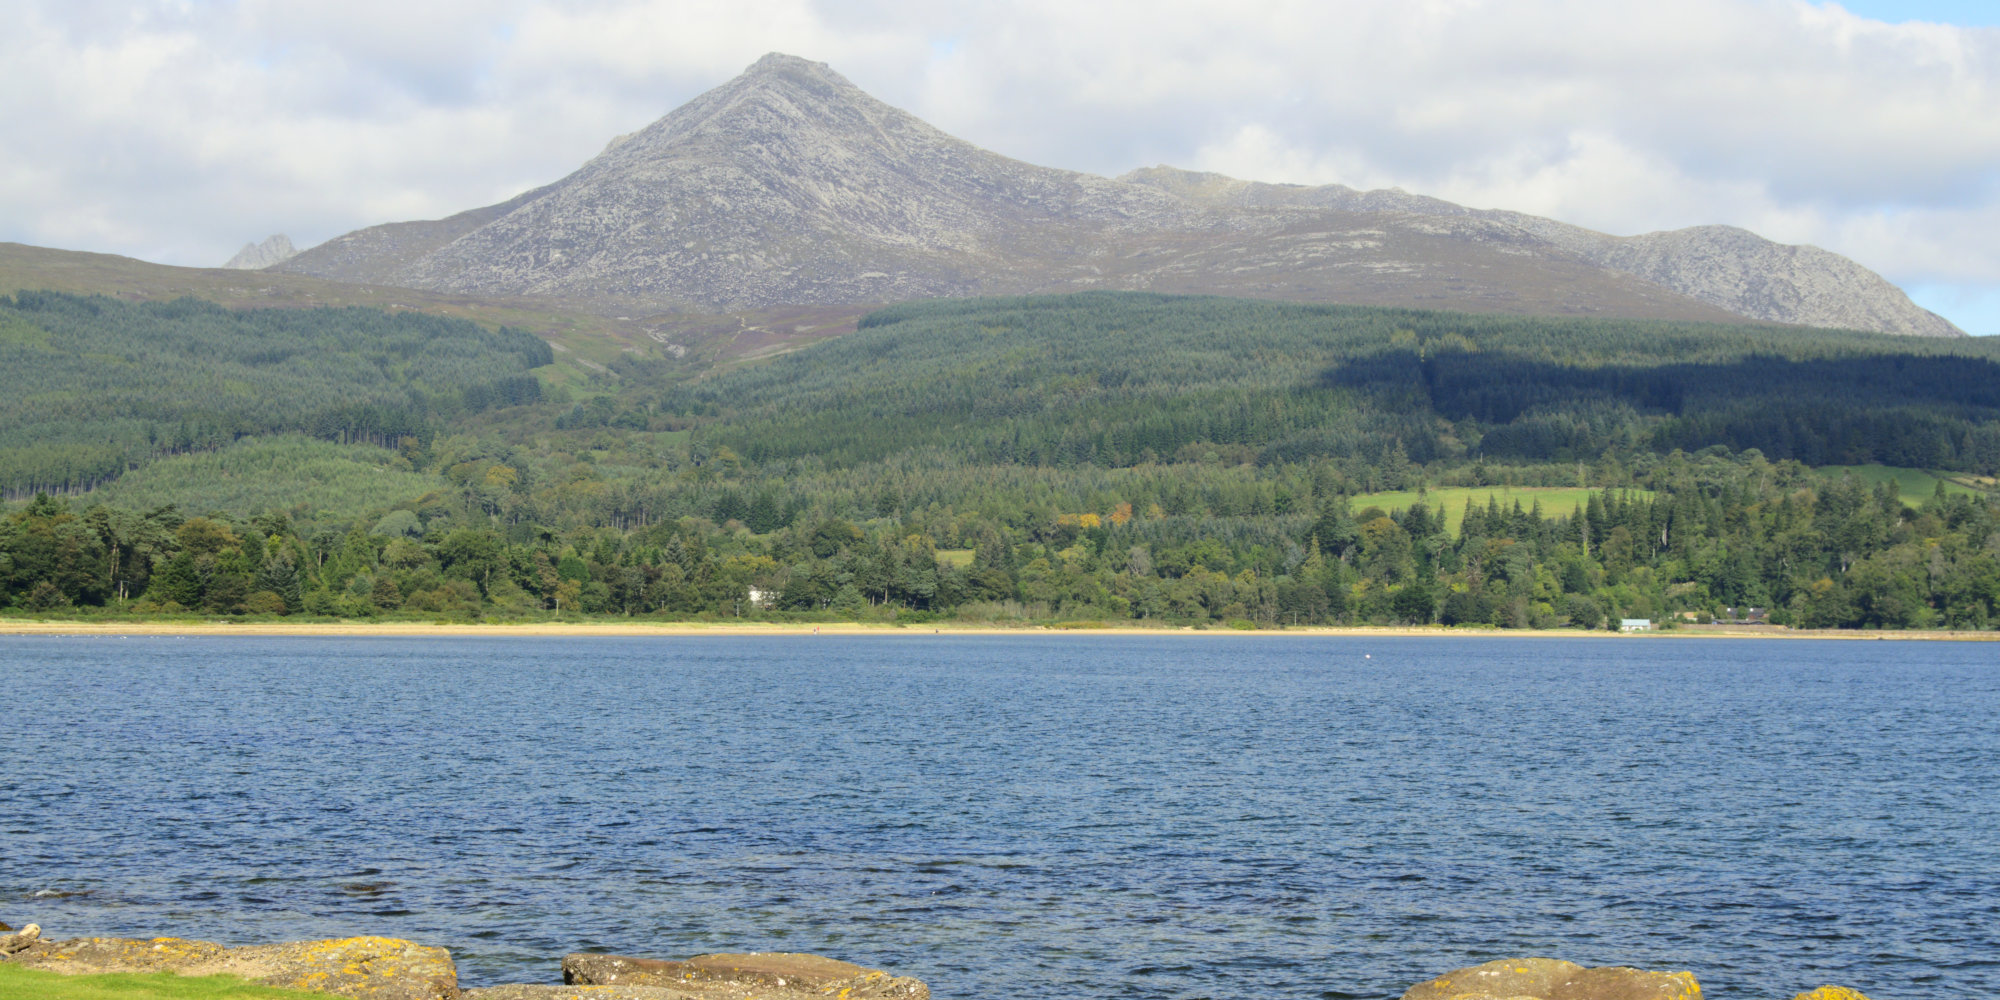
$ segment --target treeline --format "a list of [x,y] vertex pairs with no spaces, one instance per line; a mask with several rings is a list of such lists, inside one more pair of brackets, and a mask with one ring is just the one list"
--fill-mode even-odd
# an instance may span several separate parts
[[[751,366],[702,372],[661,356],[620,362],[575,389],[577,403],[544,401],[524,367],[550,356],[539,340],[420,317],[336,310],[265,314],[31,295],[6,307],[0,341],[44,354],[57,333],[86,345],[92,323],[183,326],[219,344],[203,390],[159,389],[187,423],[201,391],[279,426],[376,405],[421,421],[293,429],[387,448],[263,438],[124,481],[125,509],[61,497],[16,507],[0,540],[0,603],[23,610],[98,609],[137,613],[480,616],[607,615],[867,617],[1281,623],[1434,621],[1552,628],[1760,606],[1777,621],[1844,626],[1989,625],[1999,529],[1988,497],[1943,496],[1910,510],[1890,490],[1816,476],[1799,459],[1992,472],[1997,408],[1992,345],[1781,328],[1497,317],[1156,296],[1095,295],[902,305],[867,317],[858,333]],[[1593,487],[1597,498],[1581,510],[1356,510],[1352,497],[1377,491],[1485,485]],[[162,434],[140,380],[96,411],[69,395],[84,435],[51,418],[33,447],[131,462],[126,437]],[[310,355],[228,341],[246,323],[348,352],[322,371]],[[193,339],[161,362],[202,369]],[[352,388],[322,374],[365,363]]]
[[[1892,487],[1818,478],[1793,461],[1673,453],[1636,479],[1650,494],[1606,489],[1572,512],[1469,504],[1457,534],[1446,530],[1446,512],[1420,502],[1402,511],[1356,510],[1336,467],[1301,467],[1245,493],[1235,514],[1102,497],[1093,510],[1034,504],[960,508],[885,495],[872,510],[780,497],[777,484],[752,480],[713,493],[720,521],[692,514],[626,529],[498,523],[476,490],[431,495],[364,522],[303,528],[283,516],[186,518],[175,506],[143,512],[85,508],[42,496],[0,523],[0,592],[15,609],[43,613],[81,607],[140,613],[531,618],[571,614],[705,618],[1130,620],[1256,626],[1341,623],[1436,623],[1517,628],[1602,627],[1621,617],[1678,620],[1765,610],[1772,622],[1809,627],[1990,627],[2000,606],[2000,506],[1986,497],[1939,494],[1920,508],[1906,508]],[[470,485],[505,480],[509,466],[475,460],[458,474]]]
[[523,330],[487,331],[469,322],[416,313],[354,308],[232,310],[190,299],[164,303],[132,303],[110,298],[27,291],[0,298],[0,492],[12,498],[41,491],[78,493],[155,457],[214,448],[249,435],[296,432],[327,440],[392,445],[404,437],[432,437],[442,421],[499,406],[529,404],[541,400],[540,383],[528,370],[552,362],[549,345]]

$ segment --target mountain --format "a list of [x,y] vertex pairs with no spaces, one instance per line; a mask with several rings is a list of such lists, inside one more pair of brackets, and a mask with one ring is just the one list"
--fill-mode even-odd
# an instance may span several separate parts
[[1815,247],[1778,244],[1736,227],[1713,225],[1622,238],[1524,213],[1471,209],[1441,200],[1392,190],[1364,192],[1338,185],[1310,186],[1265,184],[1162,166],[1130,172],[1120,180],[1152,186],[1213,209],[1300,213],[1339,212],[1380,213],[1419,218],[1454,227],[1470,239],[1484,222],[1512,228],[1546,244],[1552,252],[1567,254],[1599,267],[1642,278],[1744,317],[1776,322],[1927,336],[1964,336],[1950,321],[1913,305],[1900,289],[1852,260]]
[[276,234],[257,244],[247,244],[222,267],[226,269],[254,270],[266,268],[296,256],[297,252],[289,238],[283,234]]
[[611,145],[569,176],[500,204],[439,220],[381,225],[336,238],[277,265],[273,270],[358,282],[479,295],[530,295],[657,311],[711,311],[788,304],[854,304],[979,295],[1118,289],[1521,313],[1728,321],[1742,318],[1934,336],[1963,335],[1870,271],[1817,248],[1780,246],[1740,230],[1714,226],[1623,239],[1519,213],[1479,211],[1400,192],[1260,184],[1160,167],[1113,179],[1025,164],[961,141],[865,93],[823,64],[772,53],[736,78]]

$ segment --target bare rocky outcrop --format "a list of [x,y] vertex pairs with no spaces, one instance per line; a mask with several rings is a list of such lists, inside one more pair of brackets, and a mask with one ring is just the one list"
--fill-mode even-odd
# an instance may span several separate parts
[[[179,938],[41,940],[38,925],[30,924],[17,933],[0,935],[0,962],[68,975],[171,972],[190,976],[231,975],[273,986],[362,1000],[744,1000],[930,1000],[930,990],[922,981],[826,957],[799,953],[717,953],[677,961],[576,952],[561,959],[563,985],[515,984],[459,990],[451,955],[444,949],[392,938],[360,937],[239,947]],[[1662,972],[1623,967],[1587,968],[1567,961],[1517,957],[1456,970],[1409,988],[1401,1000],[1701,1000],[1701,988],[1691,971]],[[1869,1000],[1857,990],[1829,985],[1796,995],[1792,1000]]]
[[[11,955],[29,948],[38,940],[40,933],[40,926],[30,923],[17,932],[0,934],[0,956]],[[11,927],[0,922],[0,932],[12,931]]]
[[[704,955],[677,961],[590,954],[570,954],[562,960],[563,979],[568,986],[666,988],[680,995],[659,1000],[733,1000],[752,992],[769,1000],[804,1000],[831,996],[844,1000],[929,1000],[929,988],[919,980],[820,956],[794,953],[726,953]],[[655,1000],[649,997],[634,997],[630,1000]],[[524,997],[520,1000],[554,1000]]]
[[222,267],[226,269],[263,269],[290,259],[299,253],[285,234],[277,234],[269,237],[261,243],[247,244]]
[[310,991],[361,1000],[458,1000],[455,964],[446,950],[391,938],[364,937],[229,948],[212,942],[174,938],[135,939],[91,938],[37,942],[0,960],[11,964],[65,974],[144,973],[169,971],[192,976],[228,974],[272,986]]
[[1216,208],[1310,215],[1329,213],[1378,213],[1392,218],[1419,219],[1459,240],[1494,241],[1490,227],[1503,227],[1517,234],[1514,246],[1521,252],[1569,259],[1648,282],[1741,317],[1791,324],[1863,330],[1905,335],[1954,337],[1966,335],[1947,320],[1912,303],[1903,291],[1855,261],[1816,247],[1779,244],[1737,227],[1716,225],[1621,237],[1519,212],[1472,209],[1439,199],[1393,190],[1361,191],[1340,185],[1309,186],[1267,184],[1157,166],[1127,174],[1121,179],[1158,188],[1190,201]]
[[1586,968],[1570,962],[1543,958],[1527,958],[1495,961],[1454,971],[1415,986],[1403,993],[1403,1000],[1700,1000],[1701,988],[1691,972],[1656,972],[1623,967]]
[[1746,317],[1802,325],[1855,329],[1916,336],[1953,337],[1966,335],[1949,321],[1912,303],[1901,289],[1852,260],[1816,247],[1779,244],[1738,227],[1713,225],[1619,238],[1519,213],[1487,213],[1549,239],[1550,243],[1594,264],[1649,280]]
[[93,937],[61,940],[43,940],[5,959],[12,964],[66,974],[142,973],[164,971],[185,971],[219,960],[227,947],[211,942],[168,937],[133,939]]
[[529,295],[672,310],[879,303],[934,297],[1118,289],[1524,313],[1729,321],[1743,318],[1930,335],[1959,333],[1861,265],[1814,247],[1783,247],[1738,229],[1710,227],[1622,238],[1517,213],[1475,210],[1406,192],[1263,184],[1160,167],[1114,179],[1024,164],[960,140],[868,95],[825,65],[775,53],[640,131],[618,138],[571,175],[502,203],[437,220],[382,225],[347,234],[272,266],[276,270],[351,282],[487,295]]
[[701,995],[674,988],[654,986],[552,985],[512,984],[463,990],[461,1000],[703,1000]]
[[371,936],[236,947],[205,941],[168,937],[137,939],[97,937],[53,941],[42,939],[33,923],[19,932],[0,936],[0,963],[68,975],[172,972],[190,976],[231,975],[267,985],[361,1000],[739,1000],[748,995],[773,1000],[929,1000],[929,988],[921,981],[826,957],[793,953],[707,954],[679,961],[586,954],[570,954],[560,962],[564,985],[512,984],[461,991],[450,952],[404,940]]

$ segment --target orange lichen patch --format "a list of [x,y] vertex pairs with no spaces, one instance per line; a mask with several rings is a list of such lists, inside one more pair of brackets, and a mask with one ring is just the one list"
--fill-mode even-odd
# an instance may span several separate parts
[[1856,990],[1846,987],[1828,985],[1797,995],[1793,1000],[1868,1000],[1867,996]]
[[458,995],[454,963],[446,950],[398,939],[366,936],[231,949],[223,971],[230,971],[275,986],[316,991],[365,1000],[454,1000]]

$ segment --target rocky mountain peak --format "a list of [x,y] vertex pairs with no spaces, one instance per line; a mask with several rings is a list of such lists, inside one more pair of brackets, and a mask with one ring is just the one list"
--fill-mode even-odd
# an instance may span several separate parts
[[288,260],[299,253],[285,234],[274,234],[260,243],[247,244],[222,266],[227,269],[262,269]]
[[1946,335],[1957,332],[1857,264],[1812,248],[1781,248],[1741,231],[1692,230],[1623,239],[1516,213],[1479,211],[1402,191],[1260,183],[1158,166],[1111,179],[1035,166],[977,147],[871,96],[823,63],[771,52],[734,78],[608,146],[569,176],[508,201],[441,220],[377,226],[331,240],[278,268],[342,280],[465,293],[551,296],[619,308],[710,311],[778,305],[855,305],[934,297],[1119,289],[1545,314],[1725,320],[1741,317]]
[[771,52],[730,81],[703,94],[607,149],[603,158],[622,167],[663,156],[679,158],[709,154],[740,161],[782,150],[797,153],[814,146],[891,155],[898,138],[930,144],[954,144],[958,141],[866,93],[825,64]]
[[827,64],[778,52],[767,52],[736,77],[736,84],[777,78],[798,86],[833,88],[842,88],[867,96]]

